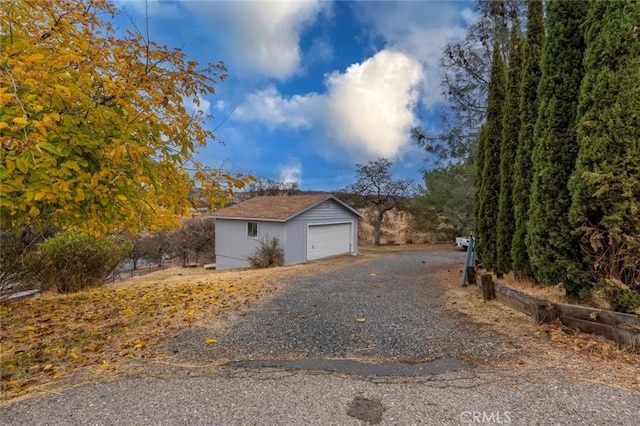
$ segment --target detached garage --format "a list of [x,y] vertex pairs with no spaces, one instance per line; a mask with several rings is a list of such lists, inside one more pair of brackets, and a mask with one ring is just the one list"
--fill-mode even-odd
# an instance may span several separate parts
[[361,214],[334,196],[327,194],[307,194],[286,196],[259,196],[218,211],[212,215],[216,220],[216,232],[215,245],[217,269],[249,267],[248,256],[252,255],[265,237],[277,237],[284,252],[284,264],[289,265],[344,254],[357,255],[358,222]]

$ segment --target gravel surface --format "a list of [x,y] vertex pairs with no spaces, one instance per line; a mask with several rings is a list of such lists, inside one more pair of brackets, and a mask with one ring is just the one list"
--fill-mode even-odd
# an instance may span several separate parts
[[[460,267],[464,262],[464,253],[453,249],[433,252],[392,252],[346,268],[312,275],[293,277],[278,294],[244,316],[234,316],[217,323],[217,329],[187,329],[169,339],[168,352],[183,360],[198,361],[232,361],[256,359],[345,358],[415,362],[447,357],[463,357],[468,360],[483,360],[496,356],[512,347],[510,343],[493,335],[488,335],[475,325],[465,323],[459,315],[444,308],[443,288],[429,275],[438,267]],[[217,345],[203,346],[202,342],[213,332],[217,333]]]
[[[439,267],[461,268],[465,253],[446,250],[438,251],[388,253],[338,268],[328,263],[325,273],[300,274],[283,282],[276,294],[253,309],[213,321],[210,329],[190,329],[173,336],[166,345],[173,353],[167,364],[138,378],[80,386],[44,396],[13,402],[0,407],[0,425],[361,425],[368,424],[397,425],[421,424],[434,425],[502,424],[521,425],[640,425],[640,394],[582,379],[561,370],[547,372],[520,370],[515,357],[510,368],[498,369],[491,363],[518,345],[500,334],[489,334],[445,307],[441,285],[429,276]],[[397,362],[464,359],[454,371],[439,371],[425,377],[371,377],[370,363],[386,364],[392,369],[407,366]],[[337,367],[342,364],[365,373],[353,376]],[[204,338],[217,337],[219,344],[203,345]],[[318,371],[324,362],[332,372]],[[235,367],[220,365],[233,360]],[[186,367],[190,363],[200,368]]]

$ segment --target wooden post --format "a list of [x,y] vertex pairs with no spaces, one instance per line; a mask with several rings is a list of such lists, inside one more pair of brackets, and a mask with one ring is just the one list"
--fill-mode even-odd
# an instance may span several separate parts
[[483,274],[481,277],[481,285],[483,297],[483,300],[488,301],[486,300],[491,300],[495,299],[495,290],[494,285],[491,274]]
[[467,269],[467,284],[469,285],[473,285],[475,286],[477,284],[476,279],[476,271],[474,266],[468,266]]

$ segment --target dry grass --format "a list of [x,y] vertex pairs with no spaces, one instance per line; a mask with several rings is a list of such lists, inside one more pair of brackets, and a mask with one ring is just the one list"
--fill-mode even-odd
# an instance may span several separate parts
[[[593,294],[587,299],[577,299],[568,297],[562,284],[551,286],[547,286],[537,283],[531,279],[516,279],[512,272],[499,279],[493,274],[494,281],[506,285],[529,295],[556,303],[580,305],[600,309],[611,310],[611,303],[604,299],[597,296],[597,294]],[[632,312],[640,316],[640,307]]]
[[566,295],[566,291],[562,285],[550,286],[544,286],[537,283],[531,279],[516,279],[513,273],[509,273],[500,279],[494,277],[494,281],[503,284],[527,294],[533,296],[556,303],[574,303]]
[[40,298],[2,306],[1,369],[3,398],[10,398],[29,391],[33,387],[63,378],[73,372],[85,369],[98,369],[113,371],[126,364],[128,359],[161,358],[165,355],[155,351],[157,344],[168,331],[197,324],[216,315],[248,304],[274,290],[272,284],[260,280],[216,279],[186,279],[171,282],[139,283],[130,286],[104,287],[72,295],[46,295]]
[[[504,336],[515,342],[520,349],[497,360],[486,367],[514,371],[529,371],[542,378],[554,376],[560,371],[567,373],[576,380],[595,382],[604,384],[640,394],[640,354],[635,354],[619,348],[615,343],[603,337],[584,333],[567,328],[558,322],[538,326],[527,316],[495,301],[484,302],[479,287],[460,287],[462,271],[455,269],[443,269],[436,276],[447,287],[446,295],[447,307],[458,312],[484,328]],[[560,302],[567,301],[557,289],[541,287],[521,281],[514,286],[520,290],[528,290],[539,297]],[[511,279],[499,280],[512,285]]]
[[[196,268],[172,268],[137,277],[70,295],[46,294],[38,298],[0,305],[0,402],[36,392],[48,391],[82,382],[125,376],[138,370],[140,362],[162,362],[167,356],[162,350],[161,343],[166,335],[182,328],[207,326],[213,317],[240,309],[266,297],[280,286],[281,278],[292,274],[301,275],[343,268],[378,255],[369,251],[358,258],[346,256],[305,264],[271,269],[219,271]],[[211,336],[201,343],[208,346],[216,343],[216,336]]]

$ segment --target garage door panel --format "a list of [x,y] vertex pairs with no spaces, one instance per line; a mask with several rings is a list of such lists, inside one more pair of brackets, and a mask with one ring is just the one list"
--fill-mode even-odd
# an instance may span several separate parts
[[351,223],[343,224],[319,225],[313,225],[308,227],[307,236],[307,256],[308,260],[312,260],[345,253],[350,253],[351,249]]

